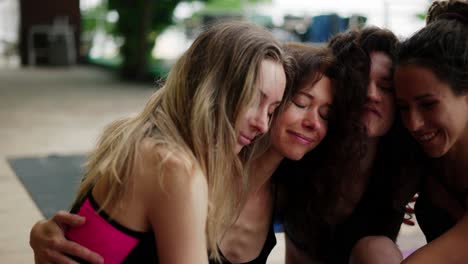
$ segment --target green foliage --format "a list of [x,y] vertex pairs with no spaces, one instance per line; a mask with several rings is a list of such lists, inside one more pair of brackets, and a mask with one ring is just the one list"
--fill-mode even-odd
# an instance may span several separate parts
[[[108,13],[102,9],[114,10],[118,13],[119,18],[115,25],[106,22],[106,31],[123,37],[124,42],[120,49],[120,53],[123,59],[122,66],[122,76],[131,79],[137,79],[144,78],[148,68],[148,63],[151,57],[150,53],[157,35],[161,33],[166,27],[173,23],[173,13],[178,3],[184,0],[108,0],[108,6],[99,5],[83,13],[83,31],[95,29],[97,25],[96,18],[105,19],[102,15]],[[261,2],[271,2],[271,0],[200,0],[207,2],[206,10],[215,12],[218,10],[241,11],[244,4],[249,4]]]
[[96,30],[100,26],[104,26],[105,32],[113,33],[115,30],[115,23],[111,23],[107,21],[106,17],[109,11],[107,5],[102,3],[96,6],[89,9],[83,10],[81,13],[81,26],[83,32],[92,32]]
[[123,58],[122,73],[123,76],[130,79],[139,79],[144,78],[147,71],[148,60],[150,57],[151,48],[153,47],[155,37],[165,28],[172,23],[173,12],[180,0],[108,0],[108,8],[117,11],[119,15],[119,19],[116,25],[116,33],[125,39],[120,51]]
[[422,19],[420,20],[425,20],[426,18],[426,13],[420,13],[416,14],[417,18]]
[[227,10],[234,11],[240,11],[242,8],[242,1],[236,0],[208,0],[206,6],[205,5],[204,11],[210,12],[213,11],[223,11]]

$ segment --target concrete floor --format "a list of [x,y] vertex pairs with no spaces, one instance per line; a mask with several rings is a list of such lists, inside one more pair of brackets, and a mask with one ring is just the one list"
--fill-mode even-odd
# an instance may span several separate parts
[[[148,97],[155,90],[149,85],[140,85],[121,82],[110,73],[96,68],[74,67],[68,69],[50,68],[0,69],[0,238],[0,263],[33,263],[33,255],[29,245],[29,231],[33,224],[43,217],[23,186],[5,160],[12,157],[51,155],[55,153],[62,154],[84,153],[92,148],[102,128],[112,120],[141,110]],[[404,227],[398,242],[403,250],[420,247],[424,240],[418,227]],[[281,233],[278,237],[278,244],[271,255],[269,263],[284,263],[284,238]]]

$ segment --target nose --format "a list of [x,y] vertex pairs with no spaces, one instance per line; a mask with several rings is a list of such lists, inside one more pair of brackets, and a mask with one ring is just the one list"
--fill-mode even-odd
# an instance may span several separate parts
[[367,93],[367,100],[374,103],[382,101],[381,100],[381,95],[379,90],[375,82],[373,81],[371,81],[368,86]]
[[403,119],[404,124],[410,132],[414,132],[420,129],[424,124],[424,120],[420,113],[417,111],[409,109],[406,113],[402,113]]
[[314,129],[318,129],[322,126],[321,119],[318,109],[316,110],[312,110],[307,113],[302,123],[305,128],[313,130]]
[[268,131],[269,127],[270,119],[268,112],[268,109],[267,109],[263,111],[261,111],[259,110],[252,120],[251,125],[257,132],[259,134],[264,134]]

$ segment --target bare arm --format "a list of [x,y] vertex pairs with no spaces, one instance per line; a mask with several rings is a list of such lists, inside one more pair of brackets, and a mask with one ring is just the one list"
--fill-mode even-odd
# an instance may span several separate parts
[[[208,263],[206,240],[206,223],[208,203],[208,189],[205,177],[200,173],[188,170],[181,161],[175,160],[170,160],[165,165],[162,173],[153,166],[149,166],[143,165],[141,172],[141,184],[137,183],[143,189],[145,206],[148,218],[156,237],[157,251],[159,262],[163,264],[176,263]],[[158,177],[163,177],[161,185]]]
[[403,263],[407,264],[418,263],[424,263],[429,264],[434,263],[444,263],[451,264],[466,263],[468,259],[468,214],[466,214],[461,218],[456,225],[441,236],[418,250],[407,258]]
[[85,222],[85,218],[80,216],[63,211],[59,211],[49,220],[43,220],[36,223],[33,227],[30,233],[30,245],[34,251],[35,259],[35,263],[55,263],[72,264],[79,263],[66,256],[67,254],[78,257],[91,263],[103,263],[103,260],[101,256],[80,245],[65,238],[64,231],[65,227],[82,226]]

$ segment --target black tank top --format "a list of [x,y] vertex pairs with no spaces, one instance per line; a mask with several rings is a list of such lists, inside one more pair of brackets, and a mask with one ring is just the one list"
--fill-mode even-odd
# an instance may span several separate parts
[[293,244],[305,254],[315,261],[336,264],[349,262],[349,256],[352,248],[360,238],[371,235],[385,236],[395,241],[403,219],[404,213],[403,207],[397,209],[393,204],[391,198],[391,193],[386,182],[381,182],[377,179],[379,175],[372,175],[369,184],[364,193],[361,199],[350,215],[339,224],[333,225],[326,223],[318,216],[315,223],[311,218],[310,222],[312,226],[306,237],[301,234],[302,230],[295,228],[295,223],[284,222],[284,227],[285,233]]
[[[277,188],[277,184],[274,177],[273,178],[274,183],[272,184],[273,194],[274,195],[273,202],[274,207],[271,222],[269,231],[263,247],[259,255],[254,259],[248,262],[242,264],[265,264],[267,260],[270,253],[275,246],[277,242],[275,234],[274,221],[276,214],[276,208],[277,192],[278,192]],[[224,256],[220,250],[219,251],[223,262],[217,262],[211,259],[210,260],[209,264],[232,264]]]
[[[275,246],[277,242],[275,235],[273,222],[272,223],[263,247],[260,253],[256,258],[251,261],[244,263],[245,264],[265,264],[270,253]],[[231,264],[223,255],[221,251],[219,251],[221,254],[222,260],[221,264]],[[214,260],[210,260],[209,264],[219,264],[219,262],[215,262]]]

